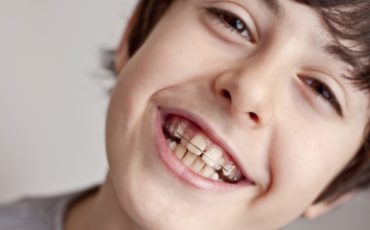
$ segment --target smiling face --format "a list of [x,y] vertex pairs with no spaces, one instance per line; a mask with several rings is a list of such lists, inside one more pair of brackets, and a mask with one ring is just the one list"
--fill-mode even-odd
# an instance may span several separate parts
[[[357,90],[343,75],[349,74],[350,66],[328,53],[324,47],[332,40],[314,9],[294,1],[279,1],[279,10],[271,5],[271,1],[231,1],[187,0],[174,2],[139,51],[130,59],[120,73],[117,84],[113,92],[108,113],[106,138],[110,175],[121,206],[138,225],[145,229],[216,229],[277,229],[297,218],[315,199],[345,166],[360,147],[368,114],[368,98],[365,93]],[[223,180],[222,167],[227,167],[226,162],[242,175],[235,181]],[[169,129],[183,128],[183,139],[168,136]],[[197,144],[195,148],[189,147],[188,139]],[[183,148],[186,153],[179,156],[177,148]],[[173,139],[169,145],[166,139]],[[207,162],[207,156],[213,159]]]

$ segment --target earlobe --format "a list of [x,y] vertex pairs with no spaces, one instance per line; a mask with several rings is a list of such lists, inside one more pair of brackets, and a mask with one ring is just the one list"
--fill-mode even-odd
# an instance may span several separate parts
[[117,73],[120,73],[124,66],[125,66],[129,59],[128,51],[129,41],[129,36],[135,23],[137,19],[138,11],[139,6],[136,6],[134,13],[131,15],[130,19],[127,24],[117,50],[116,49],[115,61],[114,65]]
[[306,210],[303,215],[304,218],[309,219],[314,219],[323,215],[338,207],[348,201],[352,199],[357,193],[356,191],[352,191],[345,194],[332,201],[323,201],[312,205],[308,208]]

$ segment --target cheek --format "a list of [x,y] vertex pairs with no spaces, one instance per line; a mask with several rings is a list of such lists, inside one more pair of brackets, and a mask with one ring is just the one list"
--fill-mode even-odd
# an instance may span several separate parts
[[120,75],[122,80],[120,84],[124,85],[124,90],[134,93],[140,97],[145,95],[149,96],[162,89],[206,76],[213,76],[221,71],[225,66],[229,66],[236,58],[233,52],[224,48],[220,48],[220,43],[215,40],[196,17],[190,18],[184,18],[180,15],[174,20],[172,18],[170,23],[166,18],[157,25],[143,45],[128,63]]
[[[347,136],[343,134],[345,130],[342,126],[331,126],[323,123],[319,123],[315,125],[303,125],[308,123],[296,122],[292,119],[289,125],[285,124],[285,127],[277,127],[272,146],[269,161],[272,183],[269,188],[267,193],[256,202],[255,210],[263,214],[271,216],[280,216],[282,221],[292,219],[292,215],[300,215],[317,197],[345,166],[353,156],[356,150],[357,143],[356,138],[349,142]],[[333,135],[333,133],[340,133],[340,135]]]
[[356,151],[357,142],[355,137],[351,142],[344,133],[344,128],[340,129],[336,126],[325,123],[319,123],[315,125],[294,124],[290,125],[290,129],[278,129],[281,134],[277,135],[277,142],[276,150],[271,156],[270,161],[274,185],[281,193],[300,194],[307,197],[307,202],[313,201],[347,164],[353,156]]

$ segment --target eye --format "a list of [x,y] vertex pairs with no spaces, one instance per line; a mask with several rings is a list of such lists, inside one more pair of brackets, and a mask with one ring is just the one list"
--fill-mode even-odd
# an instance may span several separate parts
[[211,17],[215,19],[228,29],[235,33],[239,34],[241,36],[245,39],[249,41],[254,43],[254,39],[250,30],[250,29],[244,21],[239,17],[233,13],[226,10],[214,7],[207,7],[206,9],[206,13],[208,13]]
[[337,114],[341,117],[343,117],[343,112],[341,107],[335,95],[329,87],[325,84],[317,79],[307,77],[303,79],[305,80],[304,81],[314,93],[331,106]]

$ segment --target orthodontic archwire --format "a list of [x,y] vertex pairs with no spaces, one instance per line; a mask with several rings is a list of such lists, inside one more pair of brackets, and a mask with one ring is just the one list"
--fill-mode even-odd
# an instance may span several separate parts
[[188,143],[190,144],[197,149],[202,152],[202,155],[207,156],[205,157],[212,161],[219,166],[229,174],[232,169],[232,167],[236,167],[235,166],[231,166],[230,168],[226,168],[220,164],[215,161],[215,160],[208,156],[206,152],[194,144],[187,138],[177,131],[175,131],[175,134],[182,138],[183,139]]

